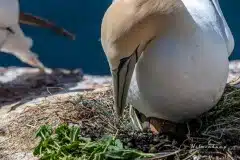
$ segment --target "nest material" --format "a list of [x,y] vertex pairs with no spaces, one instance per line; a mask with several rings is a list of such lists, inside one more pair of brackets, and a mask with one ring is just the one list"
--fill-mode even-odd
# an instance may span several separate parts
[[81,135],[85,137],[89,137],[93,139],[97,139],[107,134],[115,135],[118,131],[118,136],[123,142],[127,146],[141,150],[145,152],[158,153],[156,159],[169,157],[173,158],[182,159],[186,158],[193,159],[193,158],[208,159],[220,157],[227,159],[235,159],[240,158],[240,89],[227,86],[224,94],[222,98],[214,108],[197,119],[188,123],[189,131],[184,137],[179,138],[169,135],[153,135],[149,132],[135,132],[131,127],[129,118],[128,109],[125,112],[122,120],[118,121],[114,116],[112,107],[113,103],[112,93],[110,89],[97,92],[85,92],[84,94],[72,97],[67,100],[59,100],[56,102],[43,101],[40,105],[33,107],[29,107],[18,117],[9,124],[6,128],[6,135],[10,138],[3,143],[2,150],[10,150],[14,152],[25,151],[30,151],[35,147],[38,141],[35,138],[34,134],[41,125],[48,124],[54,127],[62,123],[67,123],[71,125],[78,125],[81,129]]

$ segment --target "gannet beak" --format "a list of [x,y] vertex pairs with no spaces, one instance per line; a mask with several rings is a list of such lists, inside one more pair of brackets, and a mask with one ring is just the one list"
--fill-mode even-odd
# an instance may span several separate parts
[[119,67],[114,70],[112,70],[113,83],[113,87],[115,107],[115,111],[116,111],[118,116],[121,116],[123,113],[124,108],[125,108],[128,91],[135,65],[137,63],[138,59],[137,48],[134,53],[131,56],[121,59],[119,65],[117,66]]
[[33,26],[37,26],[39,27],[51,29],[52,31],[56,33],[64,36],[69,38],[73,40],[75,39],[75,35],[69,32],[63,28],[57,26],[53,23],[45,19],[43,19],[39,17],[32,15],[28,13],[26,13],[20,12],[19,22],[22,24],[32,25]]

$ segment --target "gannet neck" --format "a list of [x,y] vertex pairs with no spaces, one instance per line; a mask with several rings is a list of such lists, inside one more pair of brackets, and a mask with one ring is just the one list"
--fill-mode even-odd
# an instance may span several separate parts
[[139,44],[144,44],[143,45],[157,35],[157,34],[164,33],[168,26],[168,15],[176,11],[182,7],[182,2],[178,0],[166,0],[162,1],[158,0],[118,0],[113,2],[106,12],[103,18],[101,29],[101,40],[105,53],[110,64],[110,68],[113,70],[117,68],[120,62],[120,59],[131,56],[131,55]]

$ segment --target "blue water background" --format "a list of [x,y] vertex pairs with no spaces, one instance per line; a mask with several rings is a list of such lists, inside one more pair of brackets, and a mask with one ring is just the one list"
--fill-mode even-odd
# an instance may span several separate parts
[[[22,26],[25,34],[33,38],[34,42],[33,51],[39,54],[41,60],[46,66],[54,68],[67,68],[71,69],[78,68],[82,68],[85,73],[102,75],[109,74],[109,70],[106,58],[101,47],[100,38],[100,25],[104,12],[111,2],[111,0],[33,0],[21,0],[20,2],[22,11],[33,13],[33,14],[44,17],[58,24],[75,33],[77,37],[75,41],[72,41],[53,33],[48,30],[36,28],[28,26]],[[240,41],[240,26],[238,11],[240,7],[240,1],[236,0],[226,1],[228,0],[220,0],[221,7],[224,13],[226,19],[230,27],[235,39],[235,49],[233,54],[229,59],[240,59],[240,47],[238,44]],[[14,57],[7,54],[0,54],[0,66],[27,66]]]

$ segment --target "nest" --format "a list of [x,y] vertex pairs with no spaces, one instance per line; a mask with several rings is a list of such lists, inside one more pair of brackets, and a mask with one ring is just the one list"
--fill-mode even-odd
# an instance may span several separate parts
[[132,129],[128,112],[128,108],[125,112],[122,120],[118,121],[115,117],[112,107],[113,105],[113,101],[111,89],[104,90],[96,92],[86,92],[80,95],[74,96],[66,100],[59,100],[54,102],[44,101],[40,104],[36,106],[26,108],[24,112],[18,117],[11,121],[11,122],[6,128],[6,134],[8,135],[9,139],[3,143],[2,150],[6,149],[15,152],[30,151],[35,147],[38,142],[35,138],[34,134],[39,127],[47,124],[56,127],[60,124],[65,123],[80,126],[82,136],[97,139],[105,135],[114,135],[118,132],[118,137],[127,146],[149,153],[157,153],[153,159],[167,158],[178,159],[211,159],[215,158],[234,159],[240,158],[240,89],[228,86],[227,86],[224,94],[218,104],[211,110],[198,118],[187,123],[188,133],[181,138],[171,135],[154,135],[149,132],[137,132]]

